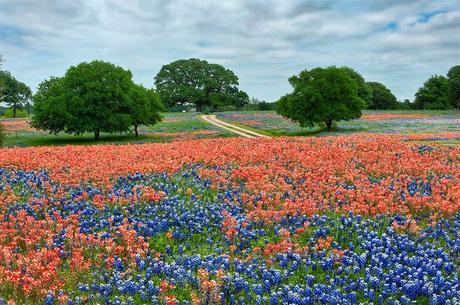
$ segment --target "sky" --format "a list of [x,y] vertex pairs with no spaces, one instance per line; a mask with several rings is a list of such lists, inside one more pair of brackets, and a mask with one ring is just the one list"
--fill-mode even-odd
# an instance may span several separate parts
[[0,52],[7,61],[2,66],[34,90],[41,81],[50,77],[63,75],[69,66],[97,59],[109,61],[132,71],[135,81],[149,87],[154,87],[154,77],[162,66],[178,59],[197,58],[220,64],[234,71],[240,80],[240,88],[253,97],[271,102],[290,92],[289,77],[305,69],[335,65],[352,67],[364,76],[367,81],[383,82],[399,99],[413,99],[415,92],[432,74],[446,74],[451,66],[460,64],[460,1],[450,0],[299,1],[281,0],[276,1],[208,0],[187,1],[165,0],[161,1],[131,0],[104,1],[100,0],[33,0],[0,0]]

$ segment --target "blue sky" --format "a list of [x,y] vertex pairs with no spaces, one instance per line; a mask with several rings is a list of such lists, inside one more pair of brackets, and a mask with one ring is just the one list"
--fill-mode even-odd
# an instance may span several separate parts
[[446,74],[449,68],[460,63],[460,3],[454,0],[420,1],[399,0],[371,1],[243,1],[239,0],[227,1],[156,1],[42,0],[38,1],[0,0],[0,52],[7,60],[3,68],[9,70],[16,78],[35,88],[43,79],[64,74],[68,66],[95,59],[107,60],[131,70],[136,81],[149,87],[153,87],[153,78],[162,66],[174,60],[195,57],[221,64],[235,72],[240,77],[240,86],[251,96],[272,102],[289,91],[288,77],[303,70],[319,66],[349,66],[357,70],[369,81],[381,81],[400,99],[408,98],[412,100],[417,89],[433,74]]

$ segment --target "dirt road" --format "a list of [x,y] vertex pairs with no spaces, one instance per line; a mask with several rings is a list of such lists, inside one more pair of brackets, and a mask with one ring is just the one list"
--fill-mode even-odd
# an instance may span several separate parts
[[219,119],[214,115],[201,115],[202,119],[209,123],[229,131],[244,137],[251,138],[260,137],[267,138],[271,138],[271,137],[259,133],[236,125],[225,122]]

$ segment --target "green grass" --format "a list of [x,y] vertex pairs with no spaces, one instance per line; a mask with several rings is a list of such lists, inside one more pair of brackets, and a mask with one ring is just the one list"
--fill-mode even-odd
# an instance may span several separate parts
[[[331,132],[326,132],[322,126],[316,126],[312,128],[302,128],[288,120],[277,115],[272,111],[222,112],[216,114],[219,119],[246,129],[270,136],[308,136],[345,134],[359,132],[388,133],[441,132],[460,132],[460,111],[419,110],[404,110],[375,111],[365,110],[364,115],[377,114],[423,114],[429,117],[422,119],[401,119],[372,121],[356,120],[337,123],[335,129]],[[188,139],[216,138],[236,136],[235,134],[215,126],[201,119],[201,113],[163,113],[164,120],[158,124],[151,126],[143,126],[139,128],[140,136],[136,138],[132,133],[118,134],[103,133],[100,140],[96,142],[93,135],[88,133],[80,136],[76,136],[64,134],[52,135],[42,131],[36,131],[28,129],[26,124],[15,129],[8,130],[8,126],[4,126],[5,132],[4,146],[8,147],[21,146],[45,146],[105,144],[110,143],[117,144],[153,142],[160,143]],[[449,145],[458,145],[459,140],[436,141],[436,144]],[[9,120],[0,118],[0,124],[4,119],[7,123]]]
[[[201,138],[224,137],[234,136],[233,134],[218,128],[200,119],[200,113],[163,113],[164,121],[152,126],[140,126],[139,130],[140,134],[139,137],[135,137],[133,133],[116,134],[102,133],[99,141],[95,141],[93,133],[89,133],[78,136],[61,133],[57,135],[49,134],[43,131],[38,131],[22,129],[10,130],[6,127],[5,132],[4,146],[9,147],[22,146],[20,147],[33,146],[51,146],[74,145],[83,145],[106,144],[110,143],[117,144],[154,142],[158,143],[169,142],[176,140]],[[5,119],[0,119],[0,123]]]

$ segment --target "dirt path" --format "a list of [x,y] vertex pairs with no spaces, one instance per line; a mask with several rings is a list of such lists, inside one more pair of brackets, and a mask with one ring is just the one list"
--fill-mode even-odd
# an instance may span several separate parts
[[259,137],[270,138],[272,137],[270,137],[248,129],[237,126],[223,121],[219,119],[214,115],[201,115],[202,119],[209,123],[239,135],[244,137],[251,138]]

